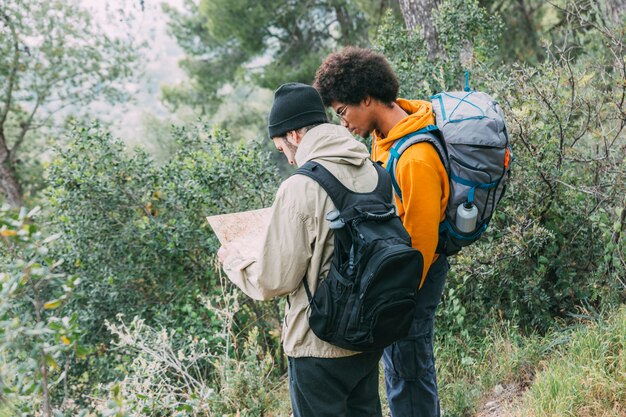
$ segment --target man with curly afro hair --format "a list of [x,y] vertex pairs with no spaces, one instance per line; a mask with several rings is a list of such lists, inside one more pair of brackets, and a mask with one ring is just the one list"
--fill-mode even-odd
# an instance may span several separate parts
[[[403,198],[396,197],[398,213],[411,237],[413,247],[421,251],[424,258],[424,269],[418,295],[418,309],[408,336],[386,348],[383,357],[387,395],[393,417],[440,416],[440,411],[433,349],[434,315],[442,294],[449,265],[445,255],[436,253],[439,235],[439,225],[444,219],[449,193],[448,175],[435,147],[426,141],[409,146],[397,163],[395,175]],[[365,138],[372,135],[371,159],[386,166],[393,143],[404,136],[435,123],[431,102],[398,98],[399,82],[392,68],[383,55],[366,48],[349,47],[328,56],[316,72],[314,87],[319,91],[325,106],[332,107],[344,126],[352,133]]]

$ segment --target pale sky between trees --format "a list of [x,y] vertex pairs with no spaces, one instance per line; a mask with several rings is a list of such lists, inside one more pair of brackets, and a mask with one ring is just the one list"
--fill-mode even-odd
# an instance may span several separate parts
[[[132,144],[139,144],[141,138],[137,137],[142,128],[142,115],[146,112],[163,119],[169,113],[159,100],[161,85],[177,83],[186,78],[186,74],[176,64],[184,55],[174,38],[168,35],[167,30],[168,17],[162,11],[162,2],[182,10],[183,0],[145,0],[142,7],[140,0],[82,0],[81,4],[87,9],[91,11],[94,18],[103,28],[108,36],[114,36],[119,29],[117,24],[124,19],[130,28],[130,34],[140,42],[146,41],[144,72],[136,83],[126,85],[128,90],[134,98],[132,102],[113,106],[104,102],[93,103],[91,107],[95,116],[113,124],[112,128],[113,134]],[[113,17],[113,23],[107,19],[107,14]]]

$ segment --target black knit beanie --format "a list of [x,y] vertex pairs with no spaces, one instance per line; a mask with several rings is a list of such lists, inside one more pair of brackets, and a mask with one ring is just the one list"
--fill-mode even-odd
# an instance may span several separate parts
[[268,120],[268,128],[270,138],[283,136],[289,131],[299,129],[303,127],[318,123],[324,123],[328,122],[326,112],[320,94],[311,86],[300,83],[287,83],[280,86],[274,93],[274,102]]

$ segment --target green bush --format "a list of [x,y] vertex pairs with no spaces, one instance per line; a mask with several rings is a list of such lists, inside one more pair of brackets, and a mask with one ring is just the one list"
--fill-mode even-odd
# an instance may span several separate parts
[[456,259],[456,277],[463,280],[466,307],[473,310],[472,320],[484,317],[487,311],[497,312],[498,317],[512,318],[524,326],[545,330],[554,318],[575,315],[579,309],[595,310],[624,301],[626,293],[625,235],[626,179],[624,93],[625,66],[610,57],[624,56],[624,43],[612,43],[620,33],[606,30],[588,36],[604,37],[604,56],[601,60],[597,55],[572,57],[569,50],[552,54],[547,62],[535,68],[518,67],[507,80],[491,79],[491,84],[505,107],[515,155],[512,183],[487,238]]
[[[92,347],[92,354],[74,372],[83,383],[74,385],[76,389],[87,389],[125,374],[125,364],[132,359],[110,349],[110,335],[104,324],[106,320],[114,322],[119,313],[130,319],[136,316],[153,326],[166,328],[180,338],[197,337],[214,346],[223,344],[222,319],[202,306],[206,297],[219,304],[222,300],[220,279],[216,274],[214,255],[219,246],[205,218],[209,215],[270,206],[278,181],[277,170],[259,144],[233,144],[226,133],[203,125],[173,129],[179,150],[164,164],[158,165],[141,149],[129,153],[122,143],[98,127],[77,125],[71,130],[68,146],[59,151],[49,170],[51,208],[49,215],[51,226],[63,234],[62,244],[56,249],[56,255],[65,261],[65,269],[84,278],[68,307],[77,313],[80,325],[84,330],[83,342]],[[277,304],[269,303],[257,305],[242,296],[243,306],[235,321],[236,334],[244,341],[252,324],[267,329],[276,327]],[[277,337],[268,337],[264,331],[259,339],[270,352],[279,352]]]
[[519,65],[512,68],[499,67],[496,32],[504,28],[496,16],[491,17],[475,2],[442,1],[436,20],[444,54],[434,62],[428,61],[424,42],[419,33],[410,36],[389,21],[383,26],[378,43],[398,73],[403,94],[421,99],[440,89],[461,89],[463,70],[472,69],[471,86],[492,94],[504,108],[515,157],[510,185],[485,237],[450,260],[453,264],[442,306],[439,310],[439,327],[447,336],[477,334],[490,322],[507,319],[527,329],[546,330],[556,317],[569,317],[582,309],[599,309],[604,305],[612,305],[626,300],[625,228],[626,193],[625,124],[626,68],[623,27],[608,27],[592,12],[573,7],[558,33],[552,33],[553,38],[568,40],[567,48],[549,47],[546,62],[536,66]]
[[67,392],[67,376],[69,367],[74,357],[83,356],[86,352],[80,344],[80,333],[77,323],[77,314],[66,307],[80,281],[76,276],[64,274],[61,268],[62,263],[49,255],[59,235],[45,235],[34,220],[40,209],[14,211],[3,207],[0,212],[0,285],[0,406],[5,407],[11,415],[33,415],[40,411],[48,414],[65,400]]

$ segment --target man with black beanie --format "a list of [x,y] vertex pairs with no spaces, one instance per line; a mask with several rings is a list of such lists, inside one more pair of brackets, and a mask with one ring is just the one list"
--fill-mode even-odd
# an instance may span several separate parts
[[[314,294],[320,280],[329,273],[333,249],[333,235],[325,216],[336,208],[325,190],[314,180],[303,175],[293,175],[285,180],[280,186],[271,209],[269,225],[264,235],[262,248],[259,253],[238,253],[235,248],[223,247],[217,254],[229,279],[251,298],[265,300],[278,296],[287,296],[283,325],[282,340],[288,361],[290,396],[295,417],[378,417],[382,416],[378,390],[378,364],[383,351],[362,353],[343,349],[321,340],[313,332],[308,324],[309,304],[303,281],[307,282],[309,288]],[[284,153],[290,163],[300,166],[312,159],[324,166],[346,187],[357,192],[371,192],[377,186],[378,176],[365,146],[353,138],[349,131],[341,126],[329,124],[324,106],[318,92],[310,86],[298,83],[286,83],[276,90],[268,122],[269,135],[278,150]]]

